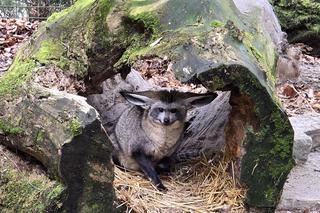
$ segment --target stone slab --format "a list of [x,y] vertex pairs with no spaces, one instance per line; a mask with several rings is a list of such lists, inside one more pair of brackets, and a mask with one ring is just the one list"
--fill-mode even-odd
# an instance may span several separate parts
[[289,118],[290,121],[294,130],[294,136],[293,155],[295,162],[298,164],[305,163],[308,158],[308,154],[315,148],[320,146],[320,114],[316,113],[312,113],[314,114],[308,114]]
[[284,186],[283,191],[280,202],[277,209],[280,210],[290,210],[290,212],[296,212],[309,211],[320,212],[320,151],[310,153],[307,162],[304,164],[295,166],[288,176],[288,179]]
[[315,113],[313,114],[308,114],[289,118],[294,130],[294,137],[293,156],[297,164],[290,173],[284,186],[281,198],[276,211],[278,213],[289,213],[308,212],[313,213],[320,212],[320,114]]

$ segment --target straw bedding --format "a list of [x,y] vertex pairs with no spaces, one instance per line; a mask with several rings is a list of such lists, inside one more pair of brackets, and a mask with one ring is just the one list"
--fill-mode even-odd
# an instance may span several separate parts
[[167,188],[168,192],[161,192],[155,189],[150,182],[140,172],[126,171],[115,167],[115,175],[114,186],[117,198],[116,204],[119,208],[126,206],[126,212],[159,212],[163,213],[198,212],[245,212],[243,201],[245,194],[245,189],[240,186],[233,174],[233,163],[224,161],[224,160],[216,162],[202,158],[178,165],[174,172],[168,176],[161,176],[163,183]]

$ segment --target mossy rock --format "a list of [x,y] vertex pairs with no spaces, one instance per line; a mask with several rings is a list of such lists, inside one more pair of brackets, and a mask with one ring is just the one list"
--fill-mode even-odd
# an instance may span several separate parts
[[[55,81],[52,87],[65,80],[69,86],[82,81],[90,72],[88,65],[91,59],[87,53],[93,55],[98,54],[93,44],[100,36],[105,35],[101,39],[105,49],[108,45],[108,39],[114,39],[108,36],[108,29],[102,26],[111,5],[111,1],[80,0],[62,12],[53,14],[46,22],[41,23],[40,27],[30,40],[21,46],[11,67],[0,79],[0,108],[2,112],[0,116],[0,131],[1,143],[25,153],[37,159],[46,167],[51,178],[59,182],[64,189],[65,195],[65,200],[59,200],[62,211],[93,212],[103,212],[111,210],[113,205],[113,167],[110,161],[112,146],[102,127],[98,113],[81,97],[58,91],[54,88],[48,89],[47,79]],[[24,212],[27,208],[34,209],[38,212],[45,211],[47,203],[38,204],[42,199],[30,206],[31,199],[9,201],[6,197],[4,202],[9,211]],[[44,199],[49,199],[54,196],[54,187],[52,193],[43,193]],[[16,182],[17,185],[12,185],[11,189],[22,186],[22,182]],[[13,191],[9,193],[5,191],[6,196],[16,196]],[[9,181],[14,183],[14,176],[8,176]],[[25,192],[32,194],[32,187]],[[35,183],[42,187],[41,183]]]

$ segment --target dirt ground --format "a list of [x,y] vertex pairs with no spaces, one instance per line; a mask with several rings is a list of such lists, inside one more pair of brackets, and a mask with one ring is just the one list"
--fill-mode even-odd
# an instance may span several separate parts
[[306,54],[302,54],[298,64],[299,76],[298,78],[293,80],[289,80],[277,86],[277,92],[278,96],[282,103],[282,105],[288,116],[292,116],[297,115],[309,113],[320,113],[320,58],[313,57]]

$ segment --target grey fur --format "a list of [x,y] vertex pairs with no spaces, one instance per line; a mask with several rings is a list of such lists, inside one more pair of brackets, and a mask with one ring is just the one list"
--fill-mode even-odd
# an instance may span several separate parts
[[[120,92],[128,101],[134,105],[123,113],[120,117],[115,128],[115,134],[119,147],[115,147],[114,156],[124,168],[132,170],[142,170],[150,177],[154,184],[163,186],[160,180],[157,182],[143,169],[141,169],[141,164],[134,153],[138,153],[139,156],[143,155],[145,161],[150,161],[153,167],[161,160],[166,157],[170,157],[179,145],[181,136],[183,132],[187,110],[192,106],[198,106],[210,103],[217,95],[214,93],[201,94],[189,93],[185,93],[174,91],[163,90],[161,91],[150,91],[130,93],[131,92]],[[149,168],[152,174],[154,173],[154,168]]]

